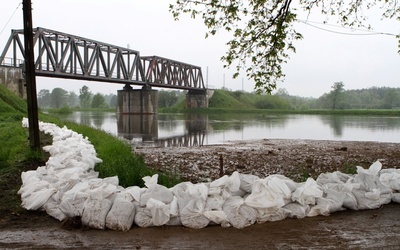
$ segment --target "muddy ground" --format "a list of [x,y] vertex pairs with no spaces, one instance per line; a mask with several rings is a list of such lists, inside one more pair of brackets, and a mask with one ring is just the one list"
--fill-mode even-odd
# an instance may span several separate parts
[[[254,225],[241,230],[233,228],[223,228],[219,226],[212,226],[202,229],[190,229],[182,227],[171,227],[141,228],[134,226],[129,232],[118,232],[110,230],[97,230],[63,224],[41,212],[32,211],[21,214],[10,214],[5,218],[0,218],[0,249],[54,248],[151,249],[236,249],[244,248],[253,249],[379,249],[400,249],[400,204],[388,204],[376,210],[348,211],[338,212],[326,217],[320,216],[302,219],[288,219],[281,221]],[[315,177],[321,172],[338,170],[352,172],[356,164],[366,167],[378,159],[382,162],[384,168],[400,168],[400,144],[365,142],[346,142],[291,140],[263,140],[261,141],[233,142],[227,145],[218,145],[195,148],[136,148],[135,151],[144,155],[146,162],[155,167],[168,172],[179,174],[186,180],[203,181],[217,178],[220,174],[220,165],[223,165],[223,172],[229,174],[234,171],[256,174],[262,177],[269,174],[278,173],[300,180],[310,176]]]

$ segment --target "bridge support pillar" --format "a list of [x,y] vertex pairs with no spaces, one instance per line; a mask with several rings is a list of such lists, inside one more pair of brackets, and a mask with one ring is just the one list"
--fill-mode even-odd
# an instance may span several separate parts
[[118,90],[118,98],[117,113],[124,114],[156,114],[158,106],[158,99],[157,90],[153,90],[150,86],[143,86],[142,89],[134,89],[127,83],[122,90]]
[[207,108],[208,106],[208,94],[207,90],[200,89],[198,90],[189,90],[186,96],[186,107],[187,109],[196,108]]

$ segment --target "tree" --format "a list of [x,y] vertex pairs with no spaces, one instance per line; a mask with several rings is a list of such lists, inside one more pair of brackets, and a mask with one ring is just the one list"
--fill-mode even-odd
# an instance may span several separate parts
[[106,104],[108,104],[109,107],[116,107],[117,105],[117,96],[114,94],[110,93],[110,94],[104,96]]
[[115,94],[110,98],[109,105],[111,107],[115,107],[117,106],[117,102],[118,100],[116,95]]
[[344,86],[343,82],[335,82],[332,87],[332,91],[330,93],[330,97],[332,101],[332,109],[337,109],[338,107],[339,102],[341,101],[342,95],[344,91]]
[[67,102],[69,107],[75,107],[79,105],[79,99],[78,95],[73,91],[70,91],[68,94]]
[[395,90],[395,89],[390,88],[388,89],[387,89],[383,99],[383,108],[390,109],[395,105],[396,101],[398,98],[397,94]]
[[50,107],[50,101],[51,95],[49,90],[47,89],[41,89],[38,94],[38,106],[42,108],[46,108]]
[[170,107],[175,104],[176,104],[178,100],[178,96],[176,91],[170,91],[160,90],[158,93],[158,106],[161,108],[166,107]]
[[103,95],[99,93],[96,93],[93,97],[91,105],[92,108],[103,108],[107,107],[106,102],[105,104],[105,99]]
[[50,104],[51,107],[56,108],[61,108],[66,106],[67,105],[67,101],[68,93],[67,91],[61,88],[54,88],[51,93]]
[[182,13],[188,13],[194,18],[200,15],[208,29],[206,36],[213,35],[223,28],[232,34],[231,40],[227,42],[228,50],[221,59],[226,67],[232,66],[233,62],[237,62],[235,77],[239,75],[240,69],[245,69],[248,78],[252,78],[255,83],[255,88],[258,93],[265,91],[269,93],[276,88],[277,81],[285,76],[280,66],[290,58],[288,52],[296,52],[294,42],[304,37],[294,29],[293,25],[299,12],[305,11],[310,15],[313,10],[317,9],[328,18],[330,16],[337,16],[339,24],[348,27],[366,26],[364,23],[366,19],[364,10],[374,8],[383,11],[382,18],[395,18],[400,19],[400,5],[397,0],[375,1],[360,0],[356,1],[337,0],[333,1],[321,0],[296,0],[297,8],[293,7],[293,0],[251,0],[247,1],[237,0],[176,0],[175,4],[169,7],[176,21]]
[[89,86],[88,88],[85,84],[80,90],[79,101],[80,99],[80,104],[81,108],[89,108],[90,106],[92,93],[89,90]]
[[284,88],[279,88],[276,93],[275,95],[283,97],[288,97],[289,95],[288,91]]

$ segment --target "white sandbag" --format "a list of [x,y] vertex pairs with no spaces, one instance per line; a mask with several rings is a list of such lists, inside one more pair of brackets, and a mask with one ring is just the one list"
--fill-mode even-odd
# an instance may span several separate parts
[[400,193],[393,193],[392,196],[392,201],[396,203],[400,203]]
[[58,198],[53,198],[57,195],[55,194],[53,194],[43,206],[43,207],[47,214],[60,221],[62,221],[68,218],[68,216],[61,211],[59,207],[59,202]]
[[125,192],[130,194],[133,198],[136,201],[140,202],[140,198],[142,193],[147,189],[145,188],[141,188],[137,186],[131,186],[133,187],[129,187],[125,189]]
[[100,229],[105,229],[106,223],[106,217],[111,208],[112,204],[112,202],[111,201],[106,199],[100,200],[92,199],[90,198],[85,201],[84,205],[82,219],[81,217],[82,224],[93,228]]
[[292,202],[287,204],[283,207],[283,208],[287,210],[289,212],[288,215],[289,218],[301,219],[306,217],[310,210],[310,206],[307,204],[305,204],[303,205],[297,202]]
[[150,210],[144,207],[140,207],[139,205],[134,207],[136,208],[136,211],[134,221],[136,225],[137,225],[140,227],[150,227],[154,226],[152,218],[152,215]]
[[208,190],[208,197],[207,197],[205,210],[208,211],[222,211],[223,205],[226,199],[227,198],[232,196],[232,195],[226,188],[218,187],[210,187]]
[[88,182],[78,182],[69,190],[64,192],[64,193],[61,198],[60,196],[61,201],[59,206],[61,211],[69,217],[82,216],[84,203],[89,197],[89,195],[86,191],[88,190],[89,186]]
[[143,180],[146,187],[149,188],[154,185],[158,183],[158,174],[154,174],[154,175],[150,177],[151,176],[146,176],[141,179]]
[[22,207],[23,207],[28,210],[37,210],[42,207],[53,194],[57,192],[57,188],[48,188],[40,190],[29,194],[26,198],[22,200]]
[[292,180],[289,178],[283,175],[278,174],[274,174],[267,177],[267,179],[270,178],[276,178],[282,181],[283,181],[286,186],[290,191],[291,193],[295,191],[297,188],[297,183]]
[[203,215],[205,208],[206,201],[208,194],[208,190],[207,186],[203,183],[197,184],[193,184],[189,182],[185,182],[174,186],[172,190],[174,194],[178,199],[178,203],[180,218],[183,225],[190,228],[202,228],[208,225],[210,221],[208,218]]
[[[180,202],[183,200],[178,198],[178,202],[180,210],[180,216],[182,224],[183,225],[187,227],[192,228],[198,229],[206,227],[210,222],[210,220],[203,214],[205,211],[205,200],[201,197],[196,198],[194,197],[187,202],[187,201]],[[182,207],[181,204],[186,204],[186,205]]]
[[26,185],[22,185],[18,192],[21,196],[21,199],[24,199],[28,197],[32,193],[49,188],[49,183],[46,181],[40,180],[38,179],[37,181],[33,182],[33,181]]
[[66,192],[65,194],[62,198],[59,206],[60,210],[70,218],[83,215],[84,206],[85,202],[89,197],[89,194],[85,192],[77,191],[69,191],[71,192]]
[[177,226],[183,225],[182,224],[179,214],[178,202],[178,198],[175,196],[174,196],[173,200],[169,205],[170,216],[170,220],[166,223],[166,225]]
[[225,188],[231,192],[232,193],[238,192],[240,188],[241,181],[240,178],[240,174],[236,171],[230,176],[225,175],[218,179],[210,183],[210,187],[221,187]]
[[245,191],[243,192],[249,193],[251,192],[253,183],[257,180],[260,179],[259,177],[254,175],[248,174],[241,174],[239,175],[240,181],[240,190]]
[[146,206],[146,208],[150,210],[152,218],[152,222],[154,226],[161,226],[167,223],[170,219],[170,213],[169,206],[164,203],[164,202],[151,198],[147,201]]
[[382,164],[378,161],[371,165],[369,169],[366,170],[359,166],[357,166],[357,173],[352,181],[353,182],[359,184],[360,186],[352,191],[355,196],[357,200],[358,205],[358,209],[374,209],[378,208],[382,205],[390,202],[392,198],[392,190],[381,183],[378,177]]
[[324,188],[324,197],[317,197],[316,200],[316,205],[311,207],[310,212],[306,215],[309,217],[320,215],[327,216],[337,211],[341,211],[344,210],[343,205],[346,195],[345,193],[338,192],[326,188],[325,190]]
[[[270,180],[263,179],[259,179],[253,183],[252,191],[244,200],[245,204],[251,207],[258,209],[273,209],[275,210],[279,208],[284,206],[285,204],[284,198],[281,192],[277,192],[278,188],[274,188],[269,185]],[[279,183],[282,184],[282,182]]]
[[223,227],[229,227],[230,225],[228,218],[224,211],[205,211],[203,214],[213,223],[219,225],[220,225]]
[[182,226],[182,224],[181,220],[179,216],[175,216],[177,217],[170,217],[170,220],[164,225],[173,226]]
[[30,170],[28,171],[22,172],[21,175],[22,184],[25,185],[27,185],[31,183],[32,182],[40,181],[41,180],[38,176],[38,174],[36,170]]
[[100,181],[102,182],[97,183],[94,185],[89,185],[88,193],[92,199],[101,200],[106,198],[117,192],[118,188],[117,186],[113,184],[109,184],[109,183],[105,181]]
[[110,229],[116,230],[127,231],[131,228],[135,217],[135,208],[132,202],[131,195],[119,194],[114,200],[111,208],[106,217],[106,227]]
[[381,182],[381,183],[390,188],[397,191],[400,191],[400,169],[391,169],[386,171],[382,170],[380,175],[379,179]]
[[[376,209],[380,207],[381,205],[380,200],[379,202],[379,197],[376,198],[376,197],[367,198],[366,195],[367,192],[364,190],[357,189],[353,189],[352,193],[353,193],[357,200],[357,209],[359,210],[372,209]],[[371,199],[371,198],[375,198],[376,199]]]
[[205,202],[208,196],[208,187],[203,183],[197,184],[193,184],[189,182],[184,182],[178,184],[174,186],[171,190],[178,200],[179,208],[180,212],[186,206],[189,201],[195,198],[201,198]]
[[172,202],[173,198],[173,194],[171,190],[161,185],[157,184],[151,184],[149,188],[143,191],[140,198],[140,205],[144,207],[147,203],[149,199],[153,199],[158,200],[166,204],[168,204]]
[[257,219],[257,210],[245,204],[244,199],[240,197],[236,196],[233,197],[231,197],[227,198],[225,202],[223,207],[223,211],[226,215],[229,222],[233,227],[240,229],[251,225],[255,223]]
[[328,189],[334,191],[335,191],[344,195],[343,205],[341,205],[345,208],[346,208],[354,210],[358,210],[358,205],[357,200],[353,193],[352,192],[353,188],[359,188],[359,185],[358,185],[354,183],[348,182],[346,183],[328,183],[324,185],[324,190]]
[[[283,198],[284,204],[288,204],[291,200],[292,191],[295,191],[295,187],[296,187],[295,183],[289,179],[283,176],[279,175],[271,175],[266,178],[268,186],[276,193]],[[288,187],[292,185],[292,188]],[[289,183],[293,182],[293,184]]]
[[271,208],[265,209],[257,209],[257,223],[264,223],[269,221],[271,222],[283,220],[287,218],[290,213],[286,208],[285,210],[282,206],[282,208],[272,209]]
[[305,183],[301,183],[297,189],[292,193],[292,200],[297,202],[303,205],[314,205],[317,197],[321,197],[323,196],[323,192],[320,187],[314,179],[310,178],[309,177]]
[[334,171],[336,172],[328,173],[323,173],[318,176],[316,180],[317,183],[322,186],[322,185],[330,183],[345,183],[352,177],[348,174],[345,174],[338,171]]

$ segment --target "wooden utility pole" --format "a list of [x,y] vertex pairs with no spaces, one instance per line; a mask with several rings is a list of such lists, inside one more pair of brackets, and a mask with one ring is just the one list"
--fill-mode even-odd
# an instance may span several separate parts
[[25,73],[27,96],[27,102],[29,125],[29,135],[30,147],[33,149],[40,149],[39,125],[38,122],[38,109],[36,87],[35,69],[34,62],[34,51],[33,36],[32,19],[32,15],[31,0],[23,0],[23,13],[24,33],[25,55]]

